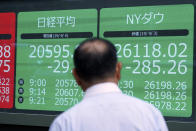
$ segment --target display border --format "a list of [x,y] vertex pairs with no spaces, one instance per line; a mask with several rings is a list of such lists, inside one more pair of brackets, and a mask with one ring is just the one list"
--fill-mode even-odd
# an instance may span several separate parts
[[[77,1],[73,2],[69,1],[59,1],[58,5],[56,2],[52,1],[46,3],[46,1],[40,2],[37,1],[33,2],[28,2],[20,1],[18,2],[14,1],[0,2],[1,3],[0,12],[4,12],[8,13],[11,12],[15,12],[18,17],[19,12],[45,11],[47,11],[68,10],[73,9],[97,9],[98,16],[97,33],[99,38],[100,11],[101,8],[105,8],[126,7],[149,6],[169,5],[188,4],[193,4],[194,6],[194,32],[196,31],[195,22],[196,18],[195,13],[195,9],[196,1],[194,0],[188,0],[178,1],[180,0],[157,1],[153,0],[149,1],[142,0],[142,1],[135,0],[131,1],[126,0],[124,1],[116,0],[118,1],[106,0],[107,1],[102,0],[98,1],[91,0],[86,0],[82,1]],[[40,126],[49,126],[53,119],[60,113],[62,112],[58,111],[45,111],[25,110],[21,110],[15,109],[15,99],[14,101],[14,108],[12,109],[0,109],[0,123],[5,124],[31,125]],[[195,89],[196,83],[195,79],[196,69],[195,71],[196,63],[196,52],[195,54],[196,46],[195,46],[194,46],[193,61],[193,90],[192,95],[193,99],[192,104],[192,116],[187,118],[185,117],[164,117],[167,121],[169,128],[179,130],[187,129],[190,128],[190,131],[194,131],[196,128],[196,123],[194,123],[196,119],[196,112],[195,114],[196,108],[196,87]],[[17,16],[16,18],[16,32],[15,37],[17,38],[17,26],[18,18]],[[15,48],[15,56],[17,59],[16,53],[17,49],[17,45]],[[193,43],[195,44],[195,33],[193,33],[194,35],[194,39]],[[15,89],[14,90],[14,99],[15,97]],[[17,44],[17,39],[15,40]],[[15,61],[16,63],[16,58]],[[16,65],[15,68],[16,70]],[[15,87],[15,83],[14,86]]]

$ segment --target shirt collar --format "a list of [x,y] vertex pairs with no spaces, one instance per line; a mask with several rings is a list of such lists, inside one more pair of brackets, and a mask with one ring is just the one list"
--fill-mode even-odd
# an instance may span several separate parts
[[121,92],[121,91],[118,87],[116,83],[110,82],[106,82],[104,83],[96,84],[88,88],[85,92],[84,98],[85,97],[92,96],[94,95],[106,93],[117,92]]

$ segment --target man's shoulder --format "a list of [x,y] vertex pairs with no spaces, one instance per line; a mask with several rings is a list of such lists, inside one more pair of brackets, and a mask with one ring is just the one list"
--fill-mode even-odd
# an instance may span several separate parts
[[65,111],[61,114],[59,119],[68,119],[68,117],[71,117],[79,113],[79,114],[83,111],[90,110],[92,107],[94,111],[95,110],[97,109],[94,107],[106,105],[121,106],[123,107],[121,108],[125,107],[125,108],[129,106],[131,110],[132,109],[138,109],[137,112],[147,112],[151,113],[156,112],[159,114],[160,114],[160,111],[152,105],[145,101],[135,97],[126,95],[121,93],[116,93],[112,94],[105,94],[105,96],[101,96],[84,99],[80,102],[74,106],[69,109]]
[[89,114],[101,108],[104,108],[101,110],[103,110],[113,107],[113,109],[118,107],[118,109],[125,109],[130,111],[130,113],[142,114],[146,116],[146,115],[159,116],[161,115],[160,111],[157,109],[152,105],[142,100],[135,97],[130,96],[120,93],[115,93],[111,94],[105,94],[105,96],[100,96],[88,98],[83,99],[83,100],[74,106],[60,114],[56,119],[58,121],[65,120],[69,121],[68,120],[73,118],[78,117],[81,115],[83,115],[84,112],[88,111]]
[[118,101],[118,100],[117,105],[121,106],[129,111],[130,111],[130,113],[135,115],[136,114],[143,116],[147,117],[146,118],[150,117],[155,119],[159,117],[162,117],[162,113],[156,108],[155,109],[154,105],[148,103],[148,102],[141,99],[137,98],[133,96],[129,96],[125,94],[120,94],[122,95],[117,96],[117,100],[118,99],[122,99]]
[[[150,104],[146,102],[135,97],[130,96],[122,94],[123,93],[115,93],[113,94],[104,94],[104,96],[100,96],[88,98],[83,99],[82,101],[66,111],[62,113],[56,118],[54,122],[53,127],[66,128],[72,128],[75,122],[76,123],[84,122],[84,119],[86,123],[87,123],[100,117],[102,118],[104,117],[119,118],[123,118],[119,120],[123,120],[131,122],[134,124],[140,123],[144,123],[153,125],[155,128],[157,124],[160,119],[163,123],[164,122],[161,114],[160,111]],[[107,97],[110,100],[106,100]],[[105,101],[102,100],[104,99]]]
[[139,105],[150,107],[154,107],[146,101],[143,100],[139,98],[133,96],[129,96],[125,94],[122,94],[122,95],[124,98],[125,99],[131,103],[133,103]]
[[55,119],[55,121],[59,121],[64,120],[68,121],[71,117],[72,116],[77,112],[80,110],[78,109],[82,107],[82,102],[79,102],[79,103],[70,108],[58,115]]
[[122,94],[123,98],[124,96],[124,100],[125,100],[132,105],[133,103],[134,107],[137,106],[141,107],[141,109],[147,108],[155,110],[159,110],[152,105],[148,103],[148,102],[141,99],[137,98],[133,96],[129,96],[125,94]]

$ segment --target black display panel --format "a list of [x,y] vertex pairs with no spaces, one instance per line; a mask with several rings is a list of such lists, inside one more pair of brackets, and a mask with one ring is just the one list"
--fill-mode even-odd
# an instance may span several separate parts
[[[168,122],[169,128],[173,129],[173,126],[178,125],[189,128],[195,127],[195,123],[180,124],[174,121],[193,122],[195,118],[195,107],[194,58],[194,1],[153,1],[149,2],[143,1],[107,1],[79,1],[69,2],[71,1],[26,2],[18,1],[2,2],[1,12],[12,12],[16,13],[16,46],[15,67],[14,84],[13,109],[4,108],[0,109],[0,123],[22,124],[31,125],[48,126],[55,116],[74,105],[82,99],[83,94],[71,75],[72,61],[72,52],[79,42],[87,38],[98,36],[111,40],[117,46],[119,60],[125,65],[122,74],[122,79],[119,84],[119,86],[125,94],[132,95],[145,100],[144,97],[148,97],[147,101],[160,109]],[[143,25],[150,24],[142,29],[138,28],[141,23],[130,28],[123,27],[123,24],[130,24],[137,21],[138,16],[145,18],[144,15],[159,18],[163,13],[165,25],[162,25],[155,19],[149,23],[143,20]],[[138,80],[125,79],[130,75],[134,75],[141,78],[142,75],[148,77],[148,80],[144,80],[142,86],[137,84]],[[143,57],[148,55],[151,57],[142,61],[133,56],[138,56]],[[179,19],[183,15],[177,11],[182,9],[186,19]],[[149,89],[142,90],[143,94],[138,91],[145,86]],[[55,18],[57,23],[49,23],[49,21]],[[76,24],[74,26],[74,15],[81,19],[75,19]],[[117,12],[110,16],[107,16],[110,12]],[[54,87],[54,94],[48,93],[53,91],[50,89]],[[58,79],[61,77],[66,74],[65,79]],[[132,13],[126,11],[133,8]],[[19,121],[12,121],[14,117]],[[130,61],[134,63],[133,65],[129,65]],[[141,75],[133,74],[133,72],[139,73]],[[67,15],[55,15],[62,13]],[[126,15],[121,19],[120,15]],[[135,42],[129,43],[130,39]],[[67,61],[63,61],[65,56]],[[167,66],[163,66],[164,61]],[[137,68],[139,62],[141,66]],[[56,96],[58,91],[60,96]],[[67,31],[61,30],[62,27]],[[113,23],[108,25],[109,21]],[[120,22],[124,19],[124,23]],[[131,61],[131,57],[135,58]],[[52,82],[52,78],[56,79]],[[59,87],[55,86],[59,83]],[[55,106],[55,102],[59,103]],[[83,10],[86,13],[82,14]],[[135,16],[135,21],[132,20]],[[154,75],[158,72],[157,76]]]

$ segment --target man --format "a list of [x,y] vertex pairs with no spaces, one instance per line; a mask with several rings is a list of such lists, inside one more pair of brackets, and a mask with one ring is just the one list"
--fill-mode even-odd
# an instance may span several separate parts
[[121,90],[118,87],[118,82],[120,79],[120,71],[122,67],[121,63],[117,61],[116,50],[112,43],[103,39],[94,38],[83,41],[75,51],[74,54],[74,63],[75,67],[73,70],[73,74],[78,84],[82,88],[85,93],[83,100],[78,104],[73,107],[56,118],[50,128],[50,131],[166,131],[168,130],[165,122],[160,112],[151,105],[139,99],[122,94]]

